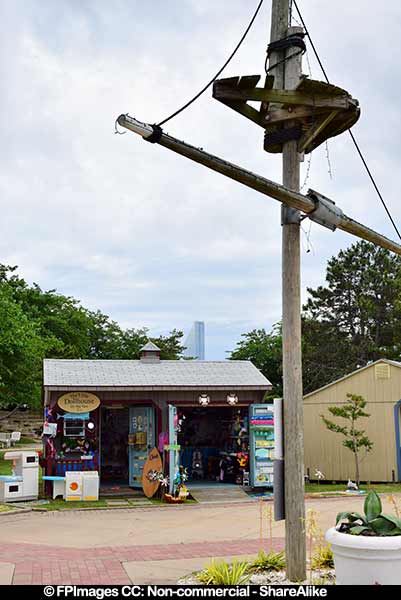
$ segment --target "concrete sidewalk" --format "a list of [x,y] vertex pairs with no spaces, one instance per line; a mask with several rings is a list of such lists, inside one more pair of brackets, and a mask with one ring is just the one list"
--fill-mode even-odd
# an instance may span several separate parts
[[[11,577],[14,584],[93,583],[173,583],[181,576],[203,567],[210,557],[253,556],[260,550],[260,514],[262,509],[263,516],[262,529],[265,548],[269,547],[266,511],[273,503],[256,501],[252,503],[219,505],[187,505],[138,508],[108,511],[28,513],[2,515],[1,522],[0,563],[0,582],[8,583]],[[364,497],[307,500],[307,508],[316,511],[320,528],[324,531],[333,525],[337,513],[344,510],[363,511]],[[284,547],[284,522],[273,523],[273,543],[276,550]],[[384,499],[384,512],[393,512]]]

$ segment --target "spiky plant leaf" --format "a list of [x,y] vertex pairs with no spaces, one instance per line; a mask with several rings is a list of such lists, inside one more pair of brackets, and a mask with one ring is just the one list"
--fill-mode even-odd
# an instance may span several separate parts
[[285,556],[284,552],[279,552],[271,551],[267,553],[263,551],[260,551],[257,557],[254,561],[250,566],[251,570],[258,571],[279,571],[284,569],[286,565]]
[[369,522],[376,518],[380,515],[382,510],[382,506],[381,501],[377,493],[373,490],[370,490],[365,500],[364,506],[364,510],[366,517]]

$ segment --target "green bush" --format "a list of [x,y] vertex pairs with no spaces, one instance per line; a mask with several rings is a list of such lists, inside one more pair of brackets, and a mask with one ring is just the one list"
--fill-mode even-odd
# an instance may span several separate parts
[[250,568],[253,571],[261,572],[262,571],[279,571],[284,569],[286,564],[285,560],[285,556],[284,552],[277,552],[271,551],[267,553],[261,550],[253,563],[251,563]]
[[251,577],[245,574],[249,566],[247,562],[238,562],[235,558],[231,565],[223,560],[216,562],[212,559],[210,563],[202,572],[197,575],[200,582],[206,585],[239,585],[247,583]]
[[327,546],[319,546],[316,550],[312,557],[311,565],[313,569],[327,569],[334,568],[334,560],[333,553],[330,546],[326,545]]

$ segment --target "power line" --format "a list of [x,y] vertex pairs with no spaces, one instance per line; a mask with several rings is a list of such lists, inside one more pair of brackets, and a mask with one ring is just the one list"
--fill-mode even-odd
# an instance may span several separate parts
[[[361,159],[367,173],[381,202],[398,236],[401,240],[401,235],[397,226],[388,208],[371,172],[353,133],[349,129],[349,133],[356,149]],[[327,83],[330,83],[328,77],[312,39],[298,6],[296,0],[292,0],[302,24],[303,27],[308,38],[316,58],[322,71]]]
[[213,83],[226,67],[232,59],[242,44],[253,24],[257,16],[262,5],[264,0],[260,0],[255,12],[250,22],[240,40],[234,50],[230,56],[224,64],[216,74],[195,96],[184,105],[168,117],[161,121],[158,125],[159,127],[164,124],[183,111],[199,98]]

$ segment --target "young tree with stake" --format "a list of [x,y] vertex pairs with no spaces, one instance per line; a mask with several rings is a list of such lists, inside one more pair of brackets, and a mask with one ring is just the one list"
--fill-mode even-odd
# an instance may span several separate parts
[[361,396],[348,393],[347,396],[349,403],[341,406],[332,406],[328,407],[329,412],[336,417],[341,417],[349,421],[349,426],[342,426],[328,419],[323,414],[321,416],[328,430],[342,434],[345,438],[342,443],[345,447],[349,449],[354,453],[355,465],[355,481],[359,488],[360,482],[360,452],[364,447],[366,454],[373,448],[373,442],[365,435],[365,431],[356,429],[356,421],[363,417],[369,417],[370,415],[364,411],[367,401]]

